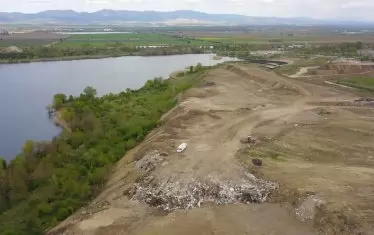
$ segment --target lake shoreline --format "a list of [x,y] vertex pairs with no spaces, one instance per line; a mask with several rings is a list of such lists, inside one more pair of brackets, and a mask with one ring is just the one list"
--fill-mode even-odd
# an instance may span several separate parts
[[58,57],[46,58],[38,58],[27,60],[10,61],[0,60],[0,64],[24,64],[41,62],[45,62],[62,61],[69,61],[95,59],[114,58],[118,57],[133,56],[139,56],[137,55],[122,54],[120,55],[95,55],[75,56]]
[[184,55],[193,55],[212,54],[216,54],[214,53],[198,53],[178,54],[157,55],[142,55],[138,53],[131,54],[125,53],[124,54],[108,55],[92,55],[72,56],[58,57],[42,58],[38,58],[26,60],[17,60],[13,61],[5,60],[0,60],[0,65],[3,64],[25,64],[42,62],[67,61],[83,60],[98,59],[113,58],[124,57],[141,56],[145,57],[158,56],[163,56]]
[[67,122],[61,117],[61,113],[59,111],[55,111],[53,115],[53,118],[54,124],[69,132],[71,132],[71,130]]
[[[127,56],[114,58],[92,59],[83,60],[39,63],[7,64],[0,65],[2,73],[0,81],[0,87],[4,88],[0,94],[0,106],[4,108],[0,120],[0,128],[3,139],[0,149],[0,154],[8,161],[12,160],[19,152],[26,140],[44,141],[49,140],[60,133],[63,128],[59,125],[54,125],[54,115],[47,115],[46,107],[51,104],[52,97],[56,94],[61,93],[78,97],[87,85],[97,88],[98,96],[103,96],[111,93],[115,94],[124,91],[128,88],[132,90],[141,88],[147,81],[157,77],[167,78],[182,74],[182,72],[189,70],[190,66],[200,63],[204,66],[214,65],[235,59],[225,57],[219,61],[213,60],[209,54],[182,54],[184,55],[160,56]],[[13,107],[23,107],[16,109]],[[56,124],[60,124],[59,119]],[[29,118],[24,119],[25,115]],[[18,131],[14,131],[16,127]]]

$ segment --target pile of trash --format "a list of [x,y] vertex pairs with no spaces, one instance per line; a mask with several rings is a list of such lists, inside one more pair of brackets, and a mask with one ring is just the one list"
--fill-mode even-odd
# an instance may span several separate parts
[[297,218],[303,222],[305,222],[308,220],[313,220],[315,216],[316,212],[316,208],[318,208],[327,203],[323,200],[314,195],[310,195],[312,196],[307,197],[297,209],[295,210]]
[[241,143],[246,144],[256,144],[257,142],[257,141],[254,137],[250,136],[246,136],[248,137],[245,137],[241,139],[240,140]]
[[278,188],[278,184],[273,182],[257,178],[254,175],[247,173],[241,182],[221,181],[208,177],[203,181],[192,179],[186,183],[170,178],[158,183],[153,176],[146,177],[141,183],[135,184],[133,191],[132,199],[142,201],[151,206],[162,209],[166,211],[171,211],[179,209],[189,209],[201,206],[202,203],[207,202],[212,202],[218,204],[230,204],[243,203],[247,204],[252,203],[260,203],[264,202],[272,191]]
[[155,169],[157,165],[163,162],[164,158],[162,155],[162,154],[157,151],[152,151],[148,153],[138,161],[136,162],[135,167],[140,170],[147,172],[149,172]]
[[358,98],[360,99],[356,99],[355,102],[374,102],[374,98]]
[[361,98],[354,100],[354,103],[362,105],[367,105],[371,106],[374,105],[374,98]]

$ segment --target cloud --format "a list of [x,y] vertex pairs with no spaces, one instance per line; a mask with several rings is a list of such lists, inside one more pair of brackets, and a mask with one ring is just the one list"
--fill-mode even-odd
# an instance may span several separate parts
[[349,1],[345,3],[344,3],[340,6],[343,8],[368,8],[366,7],[374,8],[374,2],[371,0],[367,0],[365,1]]
[[374,14],[370,13],[374,11],[374,0],[277,0],[0,0],[0,11],[7,11],[34,12],[52,9],[71,9],[79,11],[96,11],[101,9],[130,10],[155,10],[166,11],[182,9],[186,9],[202,11],[212,13],[232,13],[256,16],[298,17],[327,18],[361,19],[365,18],[374,20]]
[[110,4],[110,0],[87,0],[86,3],[89,4]]

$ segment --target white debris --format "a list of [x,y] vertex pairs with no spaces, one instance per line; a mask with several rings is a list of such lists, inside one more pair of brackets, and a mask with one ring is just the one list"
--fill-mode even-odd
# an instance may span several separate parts
[[326,203],[326,202],[316,196],[312,195],[305,199],[302,203],[297,209],[296,207],[296,214],[297,218],[303,222],[314,219],[316,211],[316,208]]
[[180,153],[184,151],[187,147],[187,143],[183,143],[177,148],[177,152]]

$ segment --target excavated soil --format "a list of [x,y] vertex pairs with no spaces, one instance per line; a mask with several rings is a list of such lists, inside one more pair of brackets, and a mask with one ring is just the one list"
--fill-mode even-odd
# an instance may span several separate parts
[[[356,105],[359,100],[356,95],[328,87],[318,86],[288,79],[254,66],[233,64],[222,66],[209,72],[200,86],[189,90],[182,95],[180,104],[162,118],[163,125],[151,133],[144,142],[124,156],[117,165],[105,189],[95,200],[52,230],[48,234],[96,234],[187,234],[249,234],[253,235],[272,234],[297,235],[302,234],[371,234],[373,224],[374,192],[374,148],[372,144],[374,132],[374,112],[371,107]],[[182,154],[174,151],[183,142],[189,145]],[[260,159],[263,163],[261,167],[253,165],[252,159]]]

